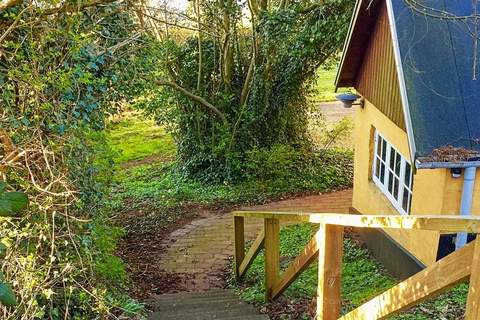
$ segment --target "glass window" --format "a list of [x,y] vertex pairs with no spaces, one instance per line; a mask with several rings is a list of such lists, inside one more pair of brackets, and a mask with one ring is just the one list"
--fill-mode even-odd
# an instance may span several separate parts
[[375,134],[375,142],[373,180],[380,189],[392,203],[399,212],[403,214],[408,214],[410,210],[412,194],[412,173],[411,164],[384,138],[377,132]]

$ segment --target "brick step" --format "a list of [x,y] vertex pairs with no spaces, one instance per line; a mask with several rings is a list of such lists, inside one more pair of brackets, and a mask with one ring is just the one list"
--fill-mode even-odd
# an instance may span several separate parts
[[214,319],[219,320],[268,320],[269,318],[265,316],[261,315],[246,315],[243,313],[236,316],[230,316],[226,317],[225,315],[221,314],[216,315],[208,314],[191,314],[186,316],[182,314],[183,315],[168,315],[162,314],[158,312],[154,312],[148,316],[147,320],[210,320]]
[[180,319],[203,320],[213,319],[232,320],[266,320],[269,318],[264,315],[259,314],[254,307],[244,302],[230,290],[214,290],[201,293],[185,293],[162,295],[157,297],[152,301],[155,311],[148,316],[148,320],[167,320]]
[[232,299],[238,301],[238,296],[233,293],[232,291],[228,290],[222,290],[216,289],[218,290],[210,290],[205,292],[201,292],[191,293],[185,292],[173,294],[167,294],[159,295],[150,300],[155,304],[174,303],[180,301],[185,301],[207,299],[220,299],[218,298],[227,299]]

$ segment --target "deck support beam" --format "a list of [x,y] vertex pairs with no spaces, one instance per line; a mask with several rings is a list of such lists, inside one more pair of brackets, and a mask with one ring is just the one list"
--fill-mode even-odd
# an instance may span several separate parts
[[319,245],[318,260],[318,270],[317,306],[315,319],[320,320],[335,320],[339,318],[341,309],[341,282],[343,247],[343,227],[339,226],[320,224],[319,229],[316,235],[316,240]]
[[477,238],[472,245],[474,245],[472,262],[471,267],[471,271],[469,289],[465,319],[470,320],[480,320],[480,237],[477,236]]
[[235,254],[234,258],[235,262],[235,276],[237,280],[241,277],[240,272],[240,266],[245,256],[245,245],[244,222],[244,217],[234,216],[234,242],[235,250],[234,254]]
[[245,273],[253,262],[256,257],[264,245],[265,235],[264,230],[262,230],[254,241],[251,246],[240,265],[238,269],[238,278],[239,278],[243,277]]
[[472,263],[473,251],[473,244],[469,244],[463,248],[447,256],[430,266],[360,306],[346,315],[340,318],[340,320],[347,320],[362,319],[366,320],[383,319],[394,314],[406,309],[427,299],[442,293],[457,284],[468,279]]
[[265,243],[265,297],[266,301],[272,300],[273,294],[272,290],[278,280],[280,271],[280,258],[279,235],[280,225],[278,219],[264,219]]

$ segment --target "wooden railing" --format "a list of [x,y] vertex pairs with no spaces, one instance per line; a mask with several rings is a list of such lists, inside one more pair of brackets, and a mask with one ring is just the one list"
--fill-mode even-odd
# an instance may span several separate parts
[[[339,319],[345,320],[372,319],[383,319],[441,293],[458,283],[470,280],[465,319],[472,320],[480,320],[480,238],[449,255],[395,286],[372,299],[345,315],[340,316],[341,300],[341,267],[343,251],[343,233],[344,227],[429,230],[445,233],[463,232],[480,233],[480,217],[440,216],[396,216],[302,213],[267,212],[255,211],[234,211],[235,253],[235,273],[237,278],[241,278],[245,273],[261,249],[265,247],[265,296],[267,300],[275,299],[314,261],[318,258],[318,282],[316,319],[328,320]],[[281,274],[280,269],[279,239],[280,221],[292,222],[306,222],[319,224],[319,228],[315,235],[285,271]],[[244,218],[264,218],[264,228],[250,247],[249,251],[245,253]]]

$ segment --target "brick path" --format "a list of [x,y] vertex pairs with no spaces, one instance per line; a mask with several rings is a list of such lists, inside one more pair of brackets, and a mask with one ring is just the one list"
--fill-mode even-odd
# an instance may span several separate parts
[[[221,278],[229,259],[233,254],[233,220],[229,212],[227,214],[211,216],[199,219],[171,233],[166,243],[161,243],[168,248],[165,253],[161,255],[159,263],[161,269],[169,273],[179,273],[186,274],[184,286],[188,292],[201,292],[222,287],[224,283]],[[335,192],[280,201],[260,206],[252,207],[247,209],[284,211],[348,213],[351,206],[352,193],[351,189]],[[262,227],[262,219],[245,219],[245,235],[247,240],[255,238]]]

